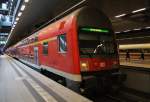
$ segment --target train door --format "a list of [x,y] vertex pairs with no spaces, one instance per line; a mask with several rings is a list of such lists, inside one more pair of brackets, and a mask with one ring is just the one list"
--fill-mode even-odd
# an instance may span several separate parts
[[38,55],[38,47],[34,47],[34,64],[38,65],[39,64]]

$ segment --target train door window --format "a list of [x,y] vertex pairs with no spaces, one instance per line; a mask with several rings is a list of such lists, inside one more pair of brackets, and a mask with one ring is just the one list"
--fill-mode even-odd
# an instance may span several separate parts
[[48,55],[48,42],[44,42],[43,45],[43,53],[44,55]]
[[63,34],[58,36],[59,46],[59,52],[64,53],[67,51],[67,47],[66,38],[66,34]]

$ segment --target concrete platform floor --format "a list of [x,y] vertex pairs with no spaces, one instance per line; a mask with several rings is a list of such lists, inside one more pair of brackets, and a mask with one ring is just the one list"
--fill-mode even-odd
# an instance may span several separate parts
[[48,78],[35,71],[21,63],[13,59],[6,55],[2,55],[1,57],[0,55],[0,102],[91,102],[90,100],[70,90]]

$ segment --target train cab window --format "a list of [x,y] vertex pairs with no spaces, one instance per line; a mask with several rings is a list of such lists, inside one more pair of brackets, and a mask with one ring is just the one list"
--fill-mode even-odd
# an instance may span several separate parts
[[117,50],[117,48],[115,42],[113,33],[109,30],[108,29],[98,28],[94,28],[84,27],[79,29],[79,40],[80,56],[83,57],[96,57],[101,56],[105,57],[110,56],[116,56]]
[[44,42],[43,45],[43,53],[44,55],[48,55],[48,42]]
[[63,34],[58,36],[59,46],[59,52],[64,53],[67,51],[67,47],[66,38],[66,34]]

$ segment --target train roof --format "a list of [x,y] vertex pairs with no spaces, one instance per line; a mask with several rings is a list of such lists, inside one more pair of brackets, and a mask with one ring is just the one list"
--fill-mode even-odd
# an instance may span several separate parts
[[[21,44],[25,41],[34,37],[36,35],[41,33],[39,32],[43,32],[46,31],[47,28],[51,25],[57,22],[58,21],[59,21],[71,16],[73,17],[73,16],[77,17],[77,22],[78,26],[83,26],[90,25],[94,27],[100,27],[112,29],[112,25],[108,17],[101,11],[94,7],[85,6],[80,8],[79,8],[75,10],[67,15],[64,13],[64,16],[62,16],[63,14],[60,14],[62,15],[56,17],[45,24],[43,25],[33,33],[31,33],[33,34],[23,39],[13,46],[15,46],[15,47],[20,45]],[[91,19],[92,17],[92,21]]]
[[88,26],[90,25],[91,27],[106,28],[112,29],[112,25],[110,20],[102,11],[97,9],[98,8],[92,7],[82,7],[82,9],[81,7],[77,13],[76,12],[77,19],[77,23],[79,27],[82,26],[80,27],[84,26]]

